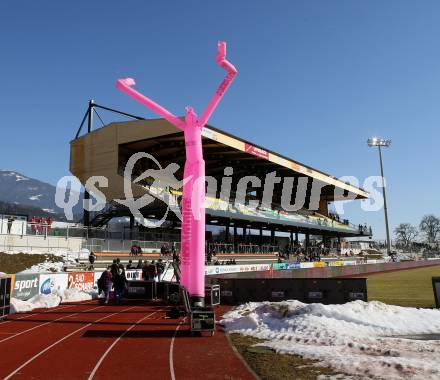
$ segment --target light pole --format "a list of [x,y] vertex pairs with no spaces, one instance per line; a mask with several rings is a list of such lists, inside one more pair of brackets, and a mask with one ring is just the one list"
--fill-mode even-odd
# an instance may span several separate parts
[[385,219],[386,233],[387,245],[386,243],[387,254],[390,255],[391,251],[391,243],[389,231],[387,208],[386,194],[385,185],[382,156],[381,147],[389,147],[391,144],[391,140],[387,140],[375,137],[374,137],[367,140],[368,146],[372,147],[377,146],[378,148],[380,163],[381,174],[382,184],[383,197],[384,201],[384,211]]

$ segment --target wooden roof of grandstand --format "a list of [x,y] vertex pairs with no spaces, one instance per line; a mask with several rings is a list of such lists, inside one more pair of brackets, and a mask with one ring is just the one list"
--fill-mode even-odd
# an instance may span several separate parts
[[[134,152],[147,152],[154,156],[163,167],[171,163],[177,163],[180,167],[175,177],[182,178],[185,155],[183,132],[163,119],[150,119],[112,123],[81,136],[71,142],[71,152],[70,171],[83,182],[92,175],[103,175],[109,179],[109,187],[103,190],[108,199],[123,198],[123,170],[128,159]],[[344,199],[349,192],[354,199],[365,199],[369,196],[367,192],[311,167],[208,125],[203,129],[203,149],[207,176],[213,176],[220,181],[224,174],[224,168],[229,166],[233,168],[233,182],[237,183],[242,176],[255,175],[263,181],[266,174],[275,171],[279,177],[307,177],[321,184],[321,201],[327,202]],[[280,204],[282,184],[275,184],[274,195],[274,202]],[[133,185],[135,196],[145,192]],[[307,196],[309,202],[312,181],[309,182]]]

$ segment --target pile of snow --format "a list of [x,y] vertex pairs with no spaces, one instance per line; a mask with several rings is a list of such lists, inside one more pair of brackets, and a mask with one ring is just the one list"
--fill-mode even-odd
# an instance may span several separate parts
[[78,289],[73,288],[71,289],[66,289],[59,294],[61,298],[61,302],[76,302],[90,300],[98,298],[98,292],[95,290],[90,290],[86,292],[78,290]]
[[351,375],[360,375],[364,378],[373,378],[400,379],[404,378],[419,379],[440,379],[440,341],[430,340],[410,340],[399,336],[419,334],[440,334],[440,310],[408,308],[388,305],[377,301],[369,302],[357,301],[339,305],[307,304],[296,301],[279,302],[249,303],[240,306],[224,315],[221,322],[229,332],[235,332],[265,340],[260,345],[271,348],[280,353],[296,354],[306,358],[317,360],[320,364]]
[[61,299],[58,295],[54,294],[49,294],[47,295],[41,294],[33,297],[26,301],[23,301],[15,298],[11,298],[10,304],[11,306],[10,310],[10,314],[28,312],[38,308],[52,308],[58,306],[60,303]]
[[12,297],[10,303],[11,305],[10,314],[29,312],[35,309],[39,309],[44,308],[44,309],[56,307],[61,303],[85,301],[98,298],[98,294],[96,290],[91,290],[87,292],[80,291],[76,289],[66,289],[57,293],[52,293],[47,295],[43,294],[37,295],[26,301],[20,300]]
[[[84,249],[78,252],[73,252],[61,249],[50,252],[50,254],[61,258],[64,260],[61,262],[56,262],[49,260],[47,260],[44,262],[36,264],[28,268],[20,273],[36,273],[59,272],[63,272],[65,266],[74,265],[79,258],[88,258],[89,251]],[[33,251],[29,252],[22,252],[28,254],[48,254],[47,252],[37,251]],[[10,254],[14,254],[14,252],[9,252]]]
[[65,265],[64,262],[57,262],[49,261],[49,260],[44,262],[33,265],[29,268],[26,269],[19,273],[38,273],[57,272],[63,272],[63,269]]

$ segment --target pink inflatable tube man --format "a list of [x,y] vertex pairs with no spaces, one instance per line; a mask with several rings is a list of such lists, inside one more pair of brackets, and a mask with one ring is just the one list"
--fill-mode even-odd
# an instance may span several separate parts
[[177,117],[155,102],[132,88],[136,84],[132,78],[121,79],[117,81],[116,87],[184,131],[184,135],[186,155],[182,201],[181,253],[181,283],[188,291],[194,306],[203,306],[205,281],[204,265],[205,259],[205,165],[202,148],[202,131],[226,91],[232,82],[237,73],[236,69],[226,58],[226,42],[219,42],[216,63],[226,70],[227,74],[210,101],[202,115],[198,118],[192,107],[187,107],[184,121]]

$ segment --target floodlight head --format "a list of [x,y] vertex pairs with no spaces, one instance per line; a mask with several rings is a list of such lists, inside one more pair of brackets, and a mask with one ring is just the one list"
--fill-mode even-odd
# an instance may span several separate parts
[[369,138],[367,141],[367,143],[370,147],[375,146],[380,146],[389,147],[391,144],[391,140],[389,139],[383,139],[376,137],[372,137],[374,138]]

